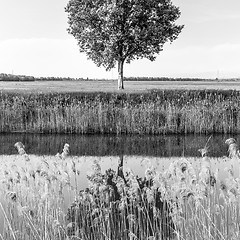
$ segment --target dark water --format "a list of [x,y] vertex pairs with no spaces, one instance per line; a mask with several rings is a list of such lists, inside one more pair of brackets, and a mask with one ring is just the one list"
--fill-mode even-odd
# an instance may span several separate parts
[[69,143],[70,147],[71,155],[84,156],[114,156],[121,155],[154,156],[164,157],[183,156],[189,157],[192,156],[200,156],[198,149],[203,148],[208,141],[209,148],[209,155],[215,157],[227,156],[227,147],[225,143],[225,140],[230,137],[234,137],[240,143],[240,136],[218,135],[211,136],[210,140],[208,140],[210,136],[202,135],[201,136],[191,135],[183,136],[185,135],[155,136],[123,136],[119,137],[115,136],[104,136],[88,135],[90,136],[74,135],[32,134],[0,134],[0,155],[5,154],[9,155],[18,153],[14,147],[14,144],[20,140],[26,147],[26,153],[40,155],[54,155],[58,152],[61,152],[65,143]]

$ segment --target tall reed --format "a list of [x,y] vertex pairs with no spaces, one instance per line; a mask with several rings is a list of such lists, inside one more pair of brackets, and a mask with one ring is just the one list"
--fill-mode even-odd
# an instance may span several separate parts
[[0,132],[26,132],[49,133],[108,134],[155,134],[182,133],[240,133],[240,122],[239,118],[240,106],[240,93],[236,91],[218,91],[214,90],[202,91],[169,91],[154,91],[138,94],[120,94],[101,93],[41,94],[36,95],[28,94],[19,94],[1,93],[0,98]]
[[[37,159],[26,153],[24,145],[19,142],[15,144],[19,154],[11,160],[6,156],[1,163],[0,173],[1,177],[0,186],[1,199],[0,206],[0,216],[4,222],[0,228],[0,239],[26,240],[39,239],[75,239],[88,240],[123,239],[121,240],[136,239],[142,240],[149,239],[163,240],[168,239],[190,240],[221,239],[238,240],[240,235],[240,227],[239,223],[240,217],[240,190],[239,172],[240,154],[235,139],[228,139],[225,143],[229,145],[229,157],[226,171],[228,175],[224,180],[218,177],[218,169],[212,170],[212,159],[207,156],[207,145],[200,151],[202,155],[200,166],[196,168],[185,158],[180,158],[171,163],[168,169],[163,172],[158,172],[154,167],[148,167],[143,178],[134,175],[132,171],[120,167],[117,174],[112,168],[103,173],[99,161],[94,159],[91,167],[91,171],[88,175],[89,185],[87,189],[79,191],[76,180],[81,172],[81,165],[78,158],[69,157],[69,145],[65,144],[63,151],[55,156]],[[219,161],[225,161],[222,157]]]

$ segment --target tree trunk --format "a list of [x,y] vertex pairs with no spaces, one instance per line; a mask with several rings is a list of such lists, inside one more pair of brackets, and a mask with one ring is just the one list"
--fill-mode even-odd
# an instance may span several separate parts
[[123,80],[123,67],[124,61],[122,60],[118,60],[118,90],[120,90],[124,89]]

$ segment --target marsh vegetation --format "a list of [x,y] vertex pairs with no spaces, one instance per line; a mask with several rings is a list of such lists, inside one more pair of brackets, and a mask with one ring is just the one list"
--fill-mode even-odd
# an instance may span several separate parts
[[192,91],[179,91],[165,90],[167,91],[151,90],[153,91],[140,94],[134,94],[120,93],[116,94],[108,93],[64,93],[41,94],[3,93],[0,96],[0,117],[1,121],[0,128],[0,132],[22,132],[45,133],[67,133],[90,134],[148,134],[153,135],[174,133],[175,134],[186,134],[191,133],[198,134],[221,133],[239,133],[240,125],[239,117],[240,103],[240,93],[236,91],[220,91],[214,90]]
[[[177,239],[181,240],[228,239],[234,240],[239,238],[239,195],[239,154],[235,140],[231,139],[226,142],[229,148],[229,157],[213,158],[208,157],[207,144],[199,153],[203,154],[197,164],[189,158],[177,157],[164,169],[158,169],[148,163],[144,175],[138,176],[131,170],[121,165],[112,169],[104,169],[97,158],[91,161],[91,172],[87,173],[88,186],[81,187],[80,180],[84,169],[79,157],[69,156],[69,145],[65,144],[63,151],[54,156],[39,155],[41,156],[28,155],[23,144],[19,142],[15,145],[20,155],[2,156],[0,189],[2,197],[0,203],[1,224],[0,239],[79,239],[83,240],[96,239]],[[30,94],[2,92],[0,96],[0,132],[11,133],[18,132],[29,133],[50,133],[93,134],[118,136],[135,135],[185,134],[191,133],[198,134],[222,133],[227,134],[239,133],[240,125],[239,119],[240,101],[240,93],[236,91],[203,90],[195,91],[152,90],[141,94],[127,93],[60,93]],[[215,161],[226,162],[224,173],[222,166],[212,165]]]
[[[239,199],[239,153],[235,139],[228,139],[226,142],[229,148],[229,157],[216,159],[219,161],[225,161],[227,168],[223,170],[212,166],[215,159],[207,157],[207,145],[200,151],[202,155],[197,168],[192,164],[190,159],[184,158],[177,158],[163,172],[148,164],[144,176],[136,176],[132,170],[125,167],[120,162],[117,169],[107,169],[104,173],[97,159],[92,160],[88,174],[89,187],[82,190],[78,184],[78,180],[81,176],[82,166],[79,158],[69,156],[69,145],[65,144],[62,152],[52,157],[42,156],[37,158],[27,154],[23,144],[19,142],[14,145],[20,154],[13,157],[3,156],[2,163],[0,188],[2,197],[0,204],[2,227],[0,235],[1,239],[119,239],[212,239],[239,239],[239,218],[240,214]],[[225,171],[225,178],[219,176],[219,171]]]

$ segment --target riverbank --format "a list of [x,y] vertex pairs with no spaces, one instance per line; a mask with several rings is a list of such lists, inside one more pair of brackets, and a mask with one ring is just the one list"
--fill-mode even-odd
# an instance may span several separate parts
[[8,133],[13,132],[52,133],[100,134],[147,134],[151,135],[168,134],[207,134],[216,133],[231,134],[240,132],[240,92],[236,91],[198,90],[154,90],[139,94],[133,93],[49,93],[43,94],[1,93],[0,98],[0,132]]

